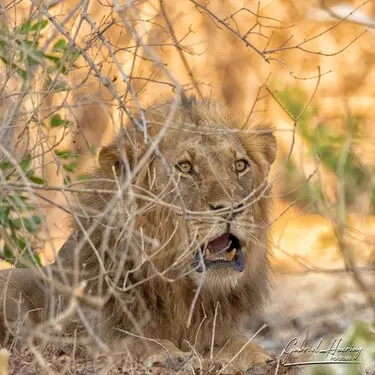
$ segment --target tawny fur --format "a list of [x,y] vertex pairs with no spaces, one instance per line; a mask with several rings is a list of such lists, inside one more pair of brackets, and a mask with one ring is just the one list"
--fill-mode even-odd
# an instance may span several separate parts
[[[2,273],[1,289],[7,279],[7,306],[5,310],[8,320],[13,313],[14,300],[26,286],[22,284],[21,272],[28,274],[27,291],[31,298],[24,303],[24,312],[38,306],[44,309],[44,317],[50,316],[51,308],[60,294],[68,303],[71,297],[70,291],[85,282],[85,290],[89,296],[102,298],[105,302],[101,310],[88,307],[83,298],[79,299],[93,328],[91,333],[119,351],[127,349],[134,357],[146,360],[152,358],[159,360],[157,347],[173,357],[191,351],[192,347],[203,356],[219,352],[225,346],[218,358],[228,361],[246,342],[242,326],[244,316],[253,317],[260,310],[267,295],[269,266],[268,255],[269,205],[267,175],[276,153],[276,143],[269,126],[258,126],[245,130],[240,129],[241,124],[235,121],[225,107],[212,100],[199,101],[193,98],[184,98],[173,113],[174,106],[172,102],[153,106],[145,112],[149,138],[145,142],[143,132],[132,125],[113,144],[103,149],[99,157],[100,168],[93,174],[93,180],[85,184],[85,188],[100,191],[78,194],[77,222],[72,236],[60,251],[55,263],[44,270],[44,275],[51,275],[63,285],[69,284],[70,289],[52,291],[49,283],[39,281],[27,271],[14,270]],[[192,261],[198,247],[228,230],[239,237],[245,254],[245,268],[243,272],[226,269],[211,269],[199,275],[194,269]],[[268,357],[260,349],[251,343],[237,362],[237,368],[244,369],[253,363]],[[175,168],[176,163],[188,158],[194,167],[194,174],[184,175]],[[245,174],[239,174],[232,169],[235,161],[242,158],[249,160],[249,167]],[[157,147],[153,146],[164,126],[169,127]],[[227,211],[217,213],[209,211],[211,206],[224,206]],[[127,186],[119,194],[118,189],[123,183]],[[243,208],[233,212],[241,203]],[[76,325],[70,324],[70,329],[77,329]],[[41,317],[33,316],[36,321]]]

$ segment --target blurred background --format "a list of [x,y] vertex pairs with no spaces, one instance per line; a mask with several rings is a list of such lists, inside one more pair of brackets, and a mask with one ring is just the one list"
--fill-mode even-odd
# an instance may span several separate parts
[[[274,278],[271,297],[265,311],[265,322],[268,326],[256,338],[267,349],[278,355],[294,335],[314,342],[321,338],[343,337],[354,345],[366,347],[366,367],[375,362],[374,310],[375,306],[375,101],[375,1],[294,1],[290,0],[192,1],[77,1],[4,0],[1,5],[0,68],[2,122],[12,125],[10,134],[2,129],[2,146],[16,146],[14,157],[31,183],[39,184],[47,183],[52,186],[71,185],[87,178],[87,174],[96,164],[97,150],[112,139],[118,130],[128,122],[126,112],[173,96],[179,84],[190,94],[214,97],[228,104],[239,121],[245,124],[272,122],[278,142],[278,158],[272,169],[273,195],[275,202],[272,238]],[[63,209],[69,202],[69,194],[55,189],[35,191],[32,204],[39,209],[27,222],[30,230],[11,231],[22,248],[26,238],[32,237],[33,249],[38,249],[37,262],[49,263],[68,236],[68,213]],[[334,369],[313,367],[308,370],[315,374],[346,374],[349,367],[336,365]],[[14,255],[8,250],[3,236],[3,258],[0,267],[10,267]],[[22,179],[8,173],[6,181],[16,188]],[[4,223],[13,213],[1,206],[0,219]],[[5,172],[9,167],[9,158],[5,158],[0,167]],[[15,190],[14,200],[23,199],[19,191]],[[357,366],[351,373],[359,374]],[[260,328],[253,322],[251,329]]]

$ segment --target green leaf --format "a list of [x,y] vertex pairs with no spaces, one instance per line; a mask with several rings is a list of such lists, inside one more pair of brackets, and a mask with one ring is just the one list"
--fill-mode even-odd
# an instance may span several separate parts
[[16,208],[26,210],[33,210],[34,208],[33,206],[27,203],[28,199],[28,198],[21,195],[17,193],[13,193],[12,195],[7,197],[9,202],[8,201],[7,207],[11,207],[12,209]]
[[[9,262],[14,264],[16,260],[16,259],[13,253],[8,244],[5,244],[4,247],[4,254],[5,260]],[[17,249],[21,251],[19,252],[23,252],[26,248],[26,243],[24,239],[22,238],[14,237],[12,236],[16,244]],[[17,261],[17,265],[18,267],[18,263]]]
[[49,54],[45,54],[44,57],[49,60],[55,63],[60,63],[61,59],[60,57],[54,56]]
[[9,225],[9,213],[2,210],[0,212],[0,222],[4,227],[8,227]]
[[29,20],[26,21],[20,26],[19,31],[21,34],[26,34],[31,31],[32,26],[32,22],[30,18]]
[[39,253],[34,252],[32,257],[34,262],[37,265],[35,266],[42,267],[42,264],[41,259]]
[[27,155],[20,163],[20,168],[21,168],[23,172],[25,172],[29,169],[31,165],[32,157],[29,155]]
[[5,170],[8,169],[13,168],[13,164],[8,161],[3,161],[5,162],[0,162],[0,168],[1,170]]
[[72,182],[72,180],[70,176],[66,176],[65,178],[64,176],[64,185],[70,185]]
[[34,183],[40,185],[44,185],[45,183],[45,181],[40,177],[36,176],[32,173],[29,173],[26,175],[29,180]]
[[66,120],[63,120],[59,114],[56,114],[52,116],[50,123],[51,127],[57,127],[62,126],[67,127],[71,126],[71,122]]
[[63,167],[66,171],[71,173],[75,171],[78,165],[78,163],[76,162],[73,162],[63,165]]
[[29,199],[27,198],[29,197],[24,196],[19,193],[12,193],[14,194],[10,197],[8,198],[15,202],[19,202],[17,203],[21,204]]
[[78,175],[77,178],[77,180],[82,181],[86,181],[91,179],[91,176],[89,175],[81,174],[83,175]]
[[36,225],[40,225],[41,223],[41,218],[38,216],[32,216],[32,220],[34,221]]
[[34,233],[36,232],[41,222],[41,220],[39,216],[33,216],[30,218],[23,218],[10,220],[10,226],[14,229],[20,229],[24,227],[28,232]]
[[25,82],[28,78],[28,74],[25,70],[18,67],[16,67],[16,73],[20,76],[21,80],[22,78]]
[[69,150],[59,150],[55,149],[54,151],[57,157],[64,159],[73,158],[78,157],[77,153],[73,151]]
[[81,52],[80,51],[76,49],[77,50],[72,51],[69,56],[71,63],[73,63],[81,56]]
[[39,216],[34,216],[29,219],[23,219],[23,223],[27,231],[31,232],[32,233],[36,233],[41,222],[41,220]]
[[66,49],[67,45],[66,40],[64,39],[59,39],[54,45],[52,48],[52,51],[55,52],[56,52]]
[[33,31],[38,31],[44,29],[48,24],[48,20],[41,20],[43,21],[38,21],[33,24],[30,30]]
[[6,65],[10,65],[15,71],[23,80],[27,80],[28,79],[28,75],[26,71],[21,68],[17,65],[13,63],[9,63],[7,59],[5,59],[2,55],[0,58],[4,63]]
[[9,220],[10,226],[11,228],[16,229],[21,229],[22,227],[22,223],[21,219],[12,219],[14,220]]
[[10,248],[6,243],[4,246],[4,256],[5,260],[11,262],[9,263],[13,263],[14,259],[14,257],[12,252]]
[[66,75],[68,73],[68,69],[64,66],[58,66],[57,68],[59,69],[62,74]]
[[21,251],[23,251],[27,246],[25,239],[22,237],[17,237],[16,240],[16,244],[17,248]]
[[43,51],[35,49],[31,51],[28,51],[27,59],[27,63],[31,66],[36,66],[42,63],[44,56],[45,58]]
[[59,114],[55,114],[57,115],[53,115],[50,121],[51,126],[54,127],[62,126],[64,123],[64,121]]

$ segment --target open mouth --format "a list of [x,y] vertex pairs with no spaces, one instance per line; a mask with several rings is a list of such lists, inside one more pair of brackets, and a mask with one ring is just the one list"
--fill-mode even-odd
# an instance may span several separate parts
[[233,269],[239,272],[242,272],[244,268],[244,259],[241,244],[238,238],[230,233],[226,233],[201,246],[201,247],[197,252],[194,259],[195,267],[197,272],[203,272],[204,269],[225,268]]

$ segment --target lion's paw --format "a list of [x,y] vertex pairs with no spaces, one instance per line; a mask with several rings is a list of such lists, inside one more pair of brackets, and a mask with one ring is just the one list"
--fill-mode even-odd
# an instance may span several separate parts
[[272,361],[273,357],[272,357],[267,353],[264,351],[259,351],[255,353],[252,359],[252,365],[260,365],[265,364],[271,361]]

